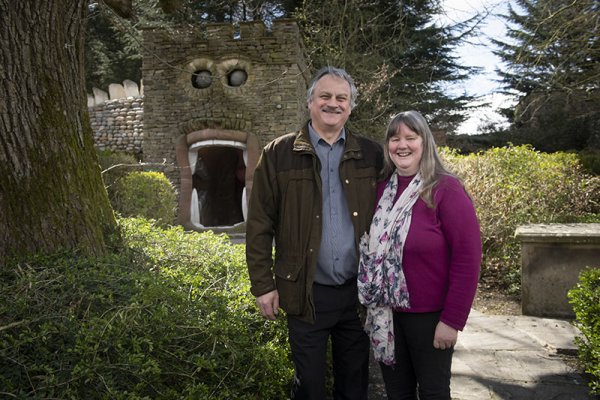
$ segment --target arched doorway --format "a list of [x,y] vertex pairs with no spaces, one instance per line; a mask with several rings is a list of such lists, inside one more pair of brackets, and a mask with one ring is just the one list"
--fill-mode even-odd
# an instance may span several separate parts
[[228,130],[207,129],[182,136],[177,144],[177,158],[181,173],[181,179],[178,221],[187,228],[195,230],[238,231],[243,230],[247,212],[247,202],[251,190],[253,173],[259,156],[258,142],[254,136],[245,132]]

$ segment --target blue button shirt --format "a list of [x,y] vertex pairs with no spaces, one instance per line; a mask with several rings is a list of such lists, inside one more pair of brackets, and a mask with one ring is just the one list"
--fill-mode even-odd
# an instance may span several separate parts
[[354,230],[340,178],[339,167],[344,153],[346,134],[343,128],[337,140],[331,145],[319,136],[309,123],[309,133],[311,142],[320,161],[320,175],[322,183],[322,235],[315,276],[315,282],[328,285],[335,285],[342,284],[349,279],[356,276],[358,261],[355,245]]

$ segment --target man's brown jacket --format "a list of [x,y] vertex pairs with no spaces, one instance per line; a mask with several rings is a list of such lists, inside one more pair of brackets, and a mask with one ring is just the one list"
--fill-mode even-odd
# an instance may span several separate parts
[[[281,307],[288,314],[309,322],[314,322],[314,307],[312,297],[312,288],[321,238],[322,198],[321,194],[320,163],[309,138],[308,124],[300,131],[277,138],[264,148],[255,171],[246,227],[246,255],[253,296],[260,296],[277,288]],[[375,207],[377,178],[382,166],[382,150],[380,145],[369,139],[354,134],[346,128],[346,143],[339,170],[341,180],[353,224],[357,252],[359,239],[369,228]],[[275,246],[275,259],[273,263],[273,239]]]

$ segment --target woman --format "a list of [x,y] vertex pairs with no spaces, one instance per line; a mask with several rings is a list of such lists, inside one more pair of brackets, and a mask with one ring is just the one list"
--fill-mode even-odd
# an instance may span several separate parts
[[369,232],[361,240],[361,257],[359,271],[359,300],[368,308],[365,329],[370,337],[376,360],[380,362],[388,399],[417,399],[417,392],[420,400],[437,399],[450,399],[451,360],[458,332],[464,328],[475,294],[479,275],[481,258],[481,242],[479,226],[472,202],[459,179],[444,168],[437,152],[433,136],[423,116],[414,110],[397,114],[388,125],[384,148],[385,164],[382,171],[383,179],[377,187],[378,203]]

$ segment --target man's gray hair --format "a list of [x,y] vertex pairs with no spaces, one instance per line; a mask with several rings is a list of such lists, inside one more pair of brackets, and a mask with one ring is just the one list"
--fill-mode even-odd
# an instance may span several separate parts
[[347,81],[350,86],[351,92],[350,105],[352,110],[356,105],[356,100],[358,96],[358,91],[356,86],[352,78],[344,69],[327,66],[319,70],[311,81],[307,93],[307,103],[310,104],[313,96],[315,87],[318,81],[323,77],[327,75],[332,75],[338,77]]

